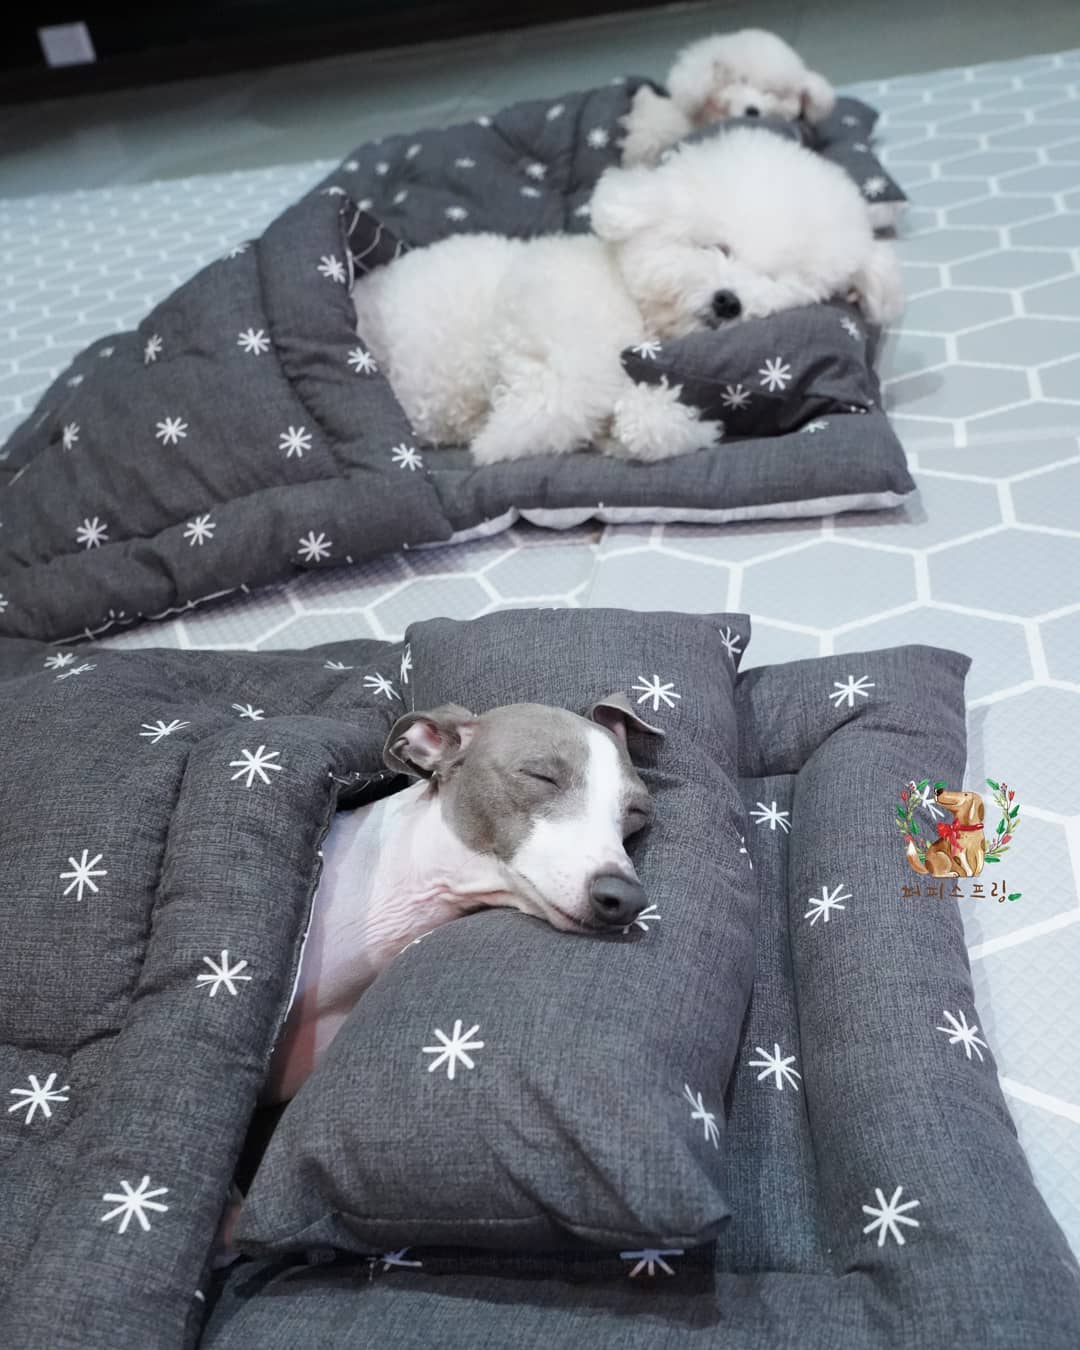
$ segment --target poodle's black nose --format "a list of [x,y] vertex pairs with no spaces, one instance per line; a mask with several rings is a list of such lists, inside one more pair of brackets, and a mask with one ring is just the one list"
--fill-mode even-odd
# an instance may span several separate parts
[[736,319],[740,314],[742,306],[740,301],[733,291],[725,289],[716,292],[712,299],[712,310],[717,319],[722,320]]
[[744,111],[744,116],[755,118],[760,115],[760,110],[755,106],[747,106]]

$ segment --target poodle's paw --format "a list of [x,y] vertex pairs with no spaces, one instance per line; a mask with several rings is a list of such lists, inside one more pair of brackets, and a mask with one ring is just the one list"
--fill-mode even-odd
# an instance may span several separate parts
[[679,401],[680,386],[671,387],[666,381],[659,385],[631,384],[615,404],[611,437],[605,447],[605,452],[620,457],[653,462],[713,447],[723,435],[723,423],[702,421],[697,410]]
[[622,165],[628,167],[641,164],[655,164],[661,154],[689,134],[692,129],[690,121],[671,99],[657,94],[647,85],[643,85],[634,94],[630,110],[620,121],[626,132],[622,148]]
[[902,271],[894,248],[886,241],[876,240],[865,263],[854,279],[860,305],[868,321],[878,326],[887,326],[899,318],[903,311],[905,300]]

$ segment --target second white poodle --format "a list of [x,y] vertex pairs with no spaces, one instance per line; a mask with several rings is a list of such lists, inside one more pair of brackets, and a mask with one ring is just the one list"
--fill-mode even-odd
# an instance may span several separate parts
[[839,296],[857,296],[870,322],[889,322],[902,306],[900,275],[892,248],[873,237],[861,195],[845,172],[801,147],[763,131],[737,130],[717,140],[682,146],[657,168],[610,168],[600,179],[590,205],[594,235],[516,240],[490,234],[457,236],[411,252],[357,280],[353,290],[359,333],[372,348],[417,434],[436,444],[469,444],[479,464],[542,454],[563,454],[592,445],[607,454],[656,461],[711,446],[723,429],[678,400],[678,387],[634,383],[619,361],[623,349]]
[[716,35],[692,43],[680,52],[667,77],[668,97],[663,97],[644,84],[636,93],[630,111],[623,120],[626,131],[622,155],[623,165],[655,162],[661,153],[696,129],[731,118],[760,117],[793,121],[801,117],[813,125],[825,119],[835,106],[835,92],[824,76],[807,68],[798,54],[776,34],[760,29],[747,29]]

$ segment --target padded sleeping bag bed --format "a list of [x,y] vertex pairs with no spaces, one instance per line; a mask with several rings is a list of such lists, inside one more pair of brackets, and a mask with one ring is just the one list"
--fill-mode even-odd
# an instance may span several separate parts
[[[911,781],[962,783],[966,657],[918,645],[738,670],[750,633],[746,616],[525,610],[412,625],[403,642],[351,641],[320,649],[261,653],[96,649],[76,666],[29,639],[0,641],[0,911],[4,930],[0,1034],[0,1343],[26,1350],[293,1350],[306,1346],[368,1345],[406,1350],[741,1347],[1075,1350],[1080,1319],[1080,1272],[1034,1185],[998,1085],[991,1034],[980,1024],[956,903],[910,898],[898,793]],[[401,711],[459,702],[477,711],[520,700],[580,709],[621,690],[665,736],[631,736],[630,750],[655,800],[655,819],[630,845],[652,907],[613,936],[564,933],[515,911],[491,910],[445,925],[404,949],[357,1004],[327,1058],[264,1137],[238,1230],[242,1258],[213,1271],[214,1237],[294,982],[320,872],[321,845],[333,814],[403,786],[382,765],[382,743]]]
[[[490,230],[517,236],[588,229],[588,199],[601,172],[619,161],[620,122],[640,81],[631,80],[553,101],[524,103],[465,125],[363,145],[256,238],[207,267],[154,308],[136,329],[95,342],[58,376],[0,458],[0,633],[60,642],[95,634],[286,579],[298,571],[354,564],[392,551],[493,533],[521,519],[560,528],[590,520],[727,522],[898,506],[914,489],[901,448],[883,411],[872,359],[878,336],[842,300],[624,352],[624,365],[635,381],[667,382],[726,430],[717,448],[651,465],[588,453],[476,467],[466,449],[432,448],[419,441],[357,329],[349,288],[357,273],[454,232]],[[872,108],[843,98],[817,134],[816,148],[852,172],[870,204],[899,206],[904,196],[871,154]]]

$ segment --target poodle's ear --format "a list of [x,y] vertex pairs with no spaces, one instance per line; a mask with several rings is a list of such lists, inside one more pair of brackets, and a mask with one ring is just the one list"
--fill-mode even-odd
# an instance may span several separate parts
[[597,236],[608,242],[623,242],[652,223],[663,208],[663,200],[659,193],[655,171],[645,166],[636,166],[632,168],[609,168],[600,177],[590,202],[590,218],[592,229]]
[[802,113],[806,120],[812,124],[820,123],[830,115],[835,105],[835,93],[830,83],[819,73],[806,70],[800,95]]
[[860,306],[866,318],[875,325],[884,326],[894,322],[902,314],[904,306],[904,292],[903,277],[897,255],[890,244],[882,240],[875,240],[863,265],[853,279]]
[[735,76],[725,54],[728,46],[726,37],[721,35],[704,39],[691,44],[680,52],[668,75],[668,89],[671,99],[691,122],[695,123],[702,117],[711,101],[718,109],[725,89],[734,82]]

